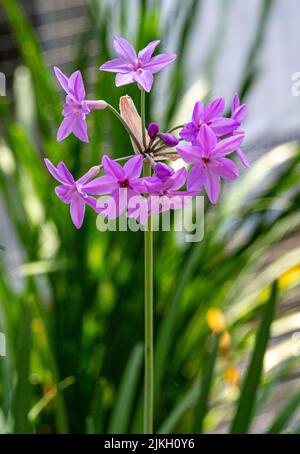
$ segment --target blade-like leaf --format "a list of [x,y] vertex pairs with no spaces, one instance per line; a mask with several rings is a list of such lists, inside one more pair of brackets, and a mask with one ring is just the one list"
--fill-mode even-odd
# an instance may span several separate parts
[[275,310],[277,298],[277,281],[275,281],[272,286],[271,295],[264,309],[263,317],[257,334],[255,345],[252,357],[242,386],[241,393],[238,403],[237,409],[231,428],[231,433],[247,433],[251,423],[253,415],[253,411],[255,404],[257,391],[259,384],[263,367],[263,361],[270,335],[270,330]]

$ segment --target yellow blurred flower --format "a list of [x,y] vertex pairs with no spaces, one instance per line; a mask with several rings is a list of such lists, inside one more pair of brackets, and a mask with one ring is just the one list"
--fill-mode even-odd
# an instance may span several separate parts
[[220,333],[224,330],[226,325],[225,320],[225,318],[221,310],[217,308],[211,308],[207,311],[206,315],[206,319],[207,323],[211,330],[215,333]]
[[235,366],[228,366],[225,370],[224,377],[225,381],[232,386],[237,386],[240,382],[241,374],[239,369]]
[[283,273],[280,277],[278,283],[279,281],[279,288],[285,288],[291,286],[292,284],[300,279],[300,263],[298,263],[298,264],[292,267]]
[[231,346],[231,337],[228,331],[226,330],[221,337],[219,345],[219,348],[222,355],[224,355],[228,354],[229,351]]

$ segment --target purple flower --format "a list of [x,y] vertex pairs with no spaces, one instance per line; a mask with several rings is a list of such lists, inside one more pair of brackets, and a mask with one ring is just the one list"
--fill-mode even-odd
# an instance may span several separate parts
[[67,94],[63,112],[64,118],[57,132],[57,141],[62,141],[63,140],[72,133],[83,142],[89,142],[87,131],[86,117],[92,110],[101,109],[105,109],[108,104],[104,101],[91,101],[85,100],[86,93],[82,77],[80,71],[76,71],[68,78],[58,67],[54,67],[55,74],[61,86]]
[[135,156],[128,160],[123,168],[122,166],[105,155],[102,159],[102,164],[104,168],[106,175],[95,180],[94,180],[93,184],[98,185],[103,188],[102,194],[111,194],[106,205],[106,211],[105,213],[108,219],[114,219],[120,215],[128,204],[131,197],[139,195],[144,192],[145,192],[144,179],[140,177],[143,163],[143,159],[141,155]]
[[115,82],[117,87],[133,83],[136,83],[147,92],[150,92],[154,81],[153,74],[157,73],[176,59],[176,54],[170,53],[162,54],[152,57],[153,52],[160,42],[159,40],[151,42],[142,50],[137,55],[135,50],[131,43],[124,38],[115,36],[113,39],[113,45],[118,58],[109,61],[103,64],[99,69],[105,71],[117,73]]
[[177,146],[179,142],[178,138],[173,135],[170,133],[160,133],[159,136],[163,143],[168,147],[173,147]]
[[172,168],[163,163],[158,163],[155,167],[155,174],[151,177],[144,178],[144,184],[151,197],[147,197],[150,215],[166,211],[170,209],[176,210],[182,208],[188,200],[187,196],[196,194],[195,192],[177,191],[186,183],[187,171],[184,167],[175,172]]
[[193,165],[188,177],[187,185],[188,191],[199,190],[203,184],[209,199],[214,205],[219,198],[221,183],[221,177],[231,180],[236,179],[239,175],[237,167],[233,161],[225,157],[239,148],[244,138],[244,134],[237,134],[225,139],[218,141],[216,136],[209,126],[203,125],[200,130],[196,145],[182,146],[178,146],[177,150],[181,157],[188,163]]
[[85,212],[85,205],[87,204],[93,208],[97,213],[97,199],[93,197],[88,196],[88,194],[97,194],[102,193],[103,189],[102,182],[91,181],[99,172],[99,166],[92,167],[88,172],[79,179],[75,181],[72,175],[69,171],[64,163],[60,162],[56,168],[48,159],[45,159],[45,163],[50,174],[61,184],[55,188],[56,195],[66,204],[70,204],[70,212],[73,223],[78,230],[82,225]]
[[148,132],[150,139],[155,139],[157,136],[159,132],[159,127],[157,123],[151,122],[148,127]]
[[181,131],[180,135],[185,141],[190,142],[194,145],[197,141],[197,138],[202,126],[206,125],[210,127],[218,137],[224,136],[230,134],[239,127],[238,121],[234,118],[224,118],[222,117],[225,107],[225,102],[223,98],[218,98],[210,103],[205,107],[200,101],[195,104],[191,122],[187,123]]
[[[238,124],[238,129],[241,125],[241,124],[245,117],[247,112],[247,105],[245,104],[240,105],[240,102],[238,94],[235,94],[233,98],[231,109],[231,118],[237,122]],[[240,148],[236,152],[236,153],[244,167],[248,168],[251,166],[250,165],[247,158]],[[239,130],[234,130],[233,134],[239,134],[244,132]]]

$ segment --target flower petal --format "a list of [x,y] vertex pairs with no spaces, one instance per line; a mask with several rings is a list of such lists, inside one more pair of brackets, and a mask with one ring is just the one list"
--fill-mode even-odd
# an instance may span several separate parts
[[71,115],[64,118],[57,132],[57,141],[60,142],[70,135],[73,131],[73,124],[75,120],[74,116],[72,115]]
[[48,170],[53,177],[58,181],[63,184],[69,185],[70,183],[69,179],[66,176],[66,175],[53,165],[50,160],[46,159],[44,159],[45,164]]
[[75,117],[73,124],[73,134],[80,140],[87,143],[89,142],[89,140],[87,132],[87,124],[85,118],[82,113],[78,113]]
[[193,144],[196,142],[197,137],[199,130],[199,128],[192,122],[188,123],[187,123],[181,131],[180,130],[179,136],[185,140],[185,141],[190,142]]
[[156,40],[151,42],[145,47],[145,48],[140,51],[139,50],[138,57],[139,63],[143,65],[149,62],[156,47],[159,45],[160,41],[161,40]]
[[204,107],[202,102],[198,101],[195,105],[193,111],[192,118],[192,122],[196,125],[194,126],[199,126],[200,124],[203,120],[204,111]]
[[224,98],[218,98],[207,105],[204,110],[204,121],[209,121],[215,118],[222,116],[223,113],[225,108],[225,102]]
[[125,85],[134,83],[135,81],[133,75],[134,77],[134,72],[126,72],[128,73],[124,74],[119,73],[116,75],[115,82],[116,87],[119,87]]
[[76,70],[70,77],[69,80],[68,88],[70,93],[74,98],[76,101],[80,102],[84,99],[86,95],[85,90],[83,79],[80,71]]
[[125,61],[121,59],[116,58],[118,59],[113,59],[106,62],[101,66],[100,67],[99,69],[103,71],[113,72],[120,73],[128,73],[129,69],[128,68],[128,64],[123,62]]
[[181,188],[185,183],[187,176],[187,170],[184,166],[182,168],[175,172],[172,176],[168,178],[165,182],[164,188],[170,190],[174,190],[174,191]]
[[58,170],[61,176],[62,174],[66,180],[68,183],[68,184],[72,185],[76,182],[75,181],[72,175],[66,166],[63,162],[60,162],[57,167]]
[[67,94],[68,92],[68,84],[69,80],[67,76],[57,67],[55,65],[54,70],[54,72],[57,79],[61,86],[65,91]]
[[100,177],[95,179],[84,185],[84,191],[89,194],[96,195],[102,195],[111,193],[111,192],[119,187],[119,186],[115,180],[110,176],[105,175],[105,176]]
[[98,175],[100,171],[100,166],[93,166],[92,168],[81,177],[77,180],[77,183],[83,185],[87,184],[87,183]]
[[201,153],[201,149],[198,145],[196,146],[185,145],[181,146],[178,146],[176,149],[179,154],[185,162],[186,162],[191,164],[200,162],[202,157]]
[[243,150],[239,149],[236,152],[236,153],[242,164],[245,168],[250,168],[250,164],[246,156],[242,151]]
[[143,159],[141,155],[139,155],[131,158],[126,162],[123,168],[125,172],[125,176],[128,180],[132,179],[139,178],[141,174],[143,163]]
[[231,109],[232,113],[240,106],[240,102],[239,97],[237,93],[235,93],[235,94],[232,101]]
[[97,207],[98,203],[98,200],[96,198],[92,197],[86,196],[84,199],[85,204],[89,205],[97,214],[99,211]]
[[120,59],[124,61],[135,65],[137,58],[136,52],[132,44],[124,38],[118,36],[114,36],[113,41],[113,45],[116,52]]
[[248,107],[246,104],[244,104],[240,106],[233,112],[232,117],[232,119],[236,120],[239,124],[240,125],[244,119],[247,113]]
[[127,189],[122,189],[118,188],[118,189],[112,192],[110,196],[107,200],[106,202],[108,203],[107,216],[108,219],[114,219],[120,216],[123,212],[126,206],[127,200]]
[[221,117],[215,119],[211,121],[209,125],[211,129],[213,129],[214,133],[218,136],[224,136],[230,134],[240,126],[240,123],[235,120],[236,119],[226,118],[221,118]]
[[226,139],[224,139],[218,142],[213,152],[213,156],[216,158],[218,157],[222,157],[235,151],[239,148],[244,138],[244,134],[238,134],[233,136]]
[[76,188],[71,186],[65,185],[60,185],[55,188],[55,192],[58,197],[60,198],[63,203],[68,204],[70,203],[76,193]]
[[73,224],[78,230],[82,225],[83,221],[85,212],[85,203],[83,198],[79,195],[77,197],[73,198],[73,199],[70,206],[70,212]]
[[221,184],[220,176],[214,173],[210,168],[206,168],[205,174],[204,185],[206,191],[209,199],[212,204],[216,204],[218,200],[220,194]]
[[200,128],[197,138],[197,144],[200,148],[202,152],[202,157],[206,157],[210,156],[214,149],[217,143],[217,139],[216,135],[210,127],[205,124],[203,124]]
[[138,69],[137,71],[133,73],[133,78],[135,82],[147,92],[150,92],[153,84],[154,79],[153,76],[152,72],[142,69]]
[[107,175],[111,176],[115,181],[121,181],[125,179],[125,171],[123,167],[121,166],[116,162],[111,159],[106,155],[104,155],[102,159],[102,164]]
[[231,180],[238,178],[239,174],[238,168],[234,162],[227,158],[217,158],[219,159],[213,161],[210,165],[209,167],[217,174],[226,179]]
[[198,165],[194,165],[191,169],[188,175],[187,180],[187,189],[189,193],[195,193],[195,195],[199,193],[203,184],[204,184],[205,176],[205,171],[202,167]]
[[175,60],[177,57],[177,55],[172,53],[166,53],[164,54],[160,54],[150,59],[150,61],[143,66],[145,70],[146,69],[148,70],[153,74],[155,74],[160,71]]

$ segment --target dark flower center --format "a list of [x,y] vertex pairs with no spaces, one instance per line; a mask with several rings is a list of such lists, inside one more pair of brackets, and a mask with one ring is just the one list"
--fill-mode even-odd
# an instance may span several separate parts
[[203,159],[202,157],[202,161],[205,163],[208,163],[209,162],[209,158],[208,157],[204,157]]
[[129,182],[127,179],[123,181],[120,185],[120,187],[125,188],[129,186]]

